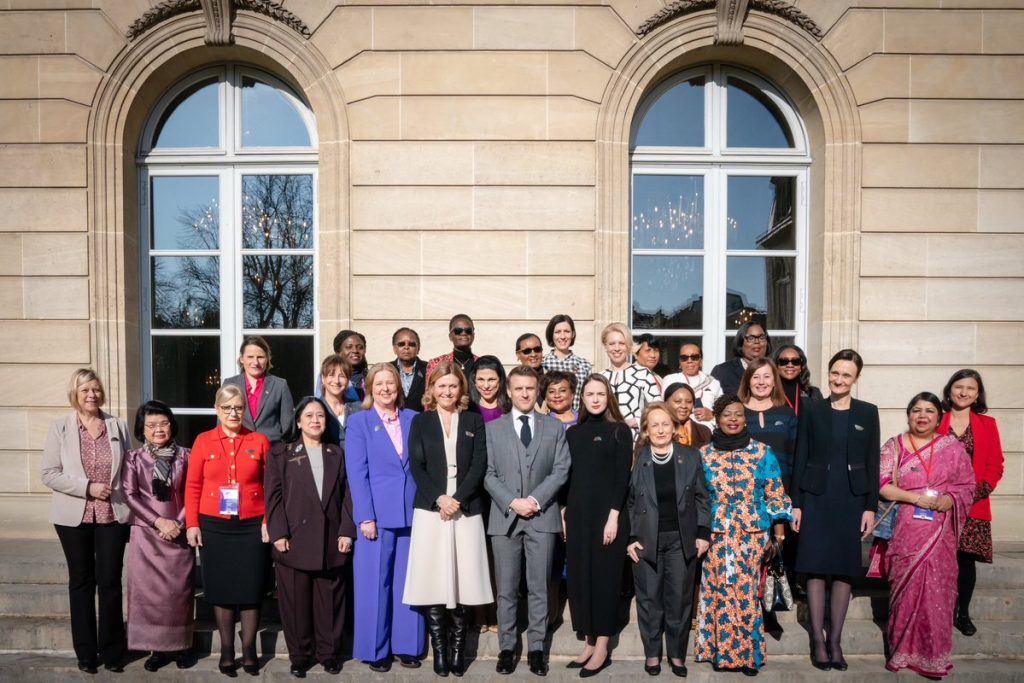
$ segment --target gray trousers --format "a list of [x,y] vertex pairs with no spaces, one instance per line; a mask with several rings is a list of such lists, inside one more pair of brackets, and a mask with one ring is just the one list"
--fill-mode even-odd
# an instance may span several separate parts
[[521,530],[513,528],[510,536],[491,536],[497,591],[497,616],[499,631],[499,645],[501,650],[514,650],[518,641],[517,630],[518,594],[521,578],[523,560],[525,555],[526,580],[528,592],[528,622],[527,635],[528,651],[542,651],[546,635],[548,616],[548,583],[550,578],[556,534],[529,529]]
[[662,637],[666,641],[668,657],[685,660],[691,626],[696,561],[696,557],[687,562],[683,556],[682,541],[679,532],[663,532],[658,535],[657,559],[655,566],[643,559],[633,567],[638,623],[646,658],[662,657]]

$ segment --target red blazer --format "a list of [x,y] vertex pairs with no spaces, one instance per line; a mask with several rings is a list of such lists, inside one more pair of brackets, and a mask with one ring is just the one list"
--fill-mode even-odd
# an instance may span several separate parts
[[271,444],[263,434],[243,428],[237,437],[229,439],[219,426],[214,429],[198,435],[190,455],[186,480],[185,497],[186,527],[199,527],[199,514],[228,518],[219,514],[220,486],[227,483],[234,464],[234,479],[239,483],[239,519],[246,519],[265,515],[264,490],[264,466]]
[[[971,411],[969,420],[974,442],[973,465],[977,482],[985,481],[995,490],[1004,472],[1004,457],[996,420],[992,417]],[[990,497],[985,497],[975,503],[970,510],[969,516],[976,519],[990,521],[992,520]],[[944,435],[950,433],[951,412],[946,412],[937,431]]]

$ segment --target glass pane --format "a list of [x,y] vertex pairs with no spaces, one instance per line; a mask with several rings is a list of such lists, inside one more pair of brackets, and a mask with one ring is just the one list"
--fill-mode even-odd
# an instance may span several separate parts
[[167,108],[157,126],[154,137],[154,148],[219,148],[219,102],[217,77],[194,84],[179,94]]
[[704,77],[698,77],[681,82],[662,93],[644,115],[634,139],[634,146],[650,146],[705,147],[704,120]]
[[[769,333],[771,343],[772,353],[782,346],[795,343],[794,341],[795,337],[791,336],[779,336]],[[732,351],[735,340],[735,334],[726,335],[725,341],[726,359],[733,358]],[[709,365],[705,362],[705,365],[709,370],[714,364]]]
[[212,408],[215,395],[221,381],[219,366],[220,338],[216,336],[153,336],[153,397],[173,407],[196,408]]
[[729,78],[727,90],[727,147],[736,148],[790,148],[794,146],[792,136],[784,117],[772,101],[756,87],[742,80]]
[[727,284],[726,321],[727,329],[736,329],[745,322],[757,316],[766,321],[769,329],[794,329],[795,257],[727,257]]
[[728,249],[760,250],[795,249],[794,211],[796,184],[796,177],[738,176],[729,176],[727,189],[728,199]]
[[243,249],[311,249],[313,245],[313,181],[311,175],[243,175],[242,217],[243,233]]
[[161,176],[151,178],[152,211],[151,218],[151,249],[188,249],[216,250],[219,244],[219,180],[217,176],[182,177],[174,176]]
[[250,77],[242,77],[242,147],[309,147],[311,143],[305,123],[293,104],[280,90]]
[[699,329],[703,327],[702,293],[703,287],[703,257],[692,257],[634,256],[632,260],[632,329]]
[[272,353],[272,373],[286,380],[296,403],[302,398],[313,394],[313,379],[315,371],[315,362],[312,336],[284,336],[262,335],[269,343]]
[[[679,352],[683,345],[692,343],[702,347],[703,340],[701,335],[679,337],[654,335],[660,344],[661,352],[660,365],[669,368],[665,375],[678,372],[680,371]],[[663,386],[664,390],[668,386]]]
[[218,257],[155,257],[151,258],[152,278],[152,326],[157,329],[180,328],[193,328],[215,329],[219,327],[219,301],[220,285]]
[[182,415],[175,412],[175,417],[178,424],[178,432],[175,440],[180,445],[191,448],[195,441],[197,435],[203,432],[214,428],[217,424],[217,419],[215,415]]
[[313,256],[288,256],[252,255],[243,257],[243,326],[247,328],[268,329],[313,329]]
[[633,230],[632,243],[634,249],[664,248],[669,249],[699,249],[703,247],[704,228],[703,219],[704,198],[703,194],[704,180],[702,176],[666,175],[633,175]]

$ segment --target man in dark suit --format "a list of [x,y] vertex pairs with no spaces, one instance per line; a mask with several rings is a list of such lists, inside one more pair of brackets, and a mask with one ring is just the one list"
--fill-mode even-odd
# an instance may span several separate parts
[[517,640],[517,620],[518,592],[524,555],[528,598],[528,662],[531,673],[542,676],[548,671],[543,651],[548,619],[548,586],[556,537],[562,530],[560,510],[557,501],[558,492],[568,479],[570,456],[562,425],[556,418],[535,412],[538,382],[536,371],[520,365],[509,372],[508,389],[513,405],[512,411],[488,424],[486,428],[488,459],[484,485],[492,500],[488,524],[494,553],[500,650],[496,670],[499,674],[511,674],[515,668],[514,651]]
[[396,358],[392,363],[398,368],[401,381],[404,399],[404,407],[419,412],[423,411],[422,401],[427,373],[427,363],[419,358],[420,340],[417,331],[407,327],[401,327],[393,334],[392,343]]

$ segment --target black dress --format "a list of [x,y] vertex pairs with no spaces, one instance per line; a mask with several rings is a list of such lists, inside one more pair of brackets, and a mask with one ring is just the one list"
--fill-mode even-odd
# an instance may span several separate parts
[[[617,633],[617,615],[626,548],[629,536],[628,513],[625,508],[629,485],[633,443],[631,429],[624,423],[599,420],[589,420],[568,429],[567,436],[572,462],[572,467],[566,499],[566,535],[567,589],[574,631],[590,636],[609,636]],[[610,509],[620,510],[616,540],[610,545],[603,545],[603,531]]]
[[831,442],[829,448],[829,470],[826,488],[823,494],[803,493],[803,506],[799,545],[797,550],[796,571],[800,573],[845,576],[862,576],[864,572],[861,555],[860,525],[866,502],[866,495],[855,495],[851,492],[847,467],[847,445],[850,410],[831,410]]

